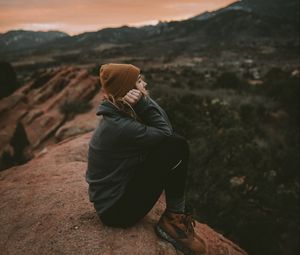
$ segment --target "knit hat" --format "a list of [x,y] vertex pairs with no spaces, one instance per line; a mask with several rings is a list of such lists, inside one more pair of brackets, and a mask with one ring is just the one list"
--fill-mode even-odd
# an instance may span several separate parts
[[110,93],[116,98],[122,97],[126,95],[126,93],[132,89],[136,88],[135,85],[137,80],[140,73],[140,69],[132,64],[122,64],[108,63],[110,64],[105,64],[101,66],[99,75],[100,79],[101,85],[104,91]]

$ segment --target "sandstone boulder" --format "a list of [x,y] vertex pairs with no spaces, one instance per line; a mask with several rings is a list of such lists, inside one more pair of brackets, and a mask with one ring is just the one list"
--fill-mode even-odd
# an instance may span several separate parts
[[[27,163],[19,166],[15,166],[5,171],[0,172],[0,222],[1,226],[0,237],[0,249],[2,254],[67,254],[74,255],[78,254],[121,255],[127,254],[134,255],[172,255],[179,254],[172,245],[156,236],[154,227],[165,207],[165,198],[163,193],[159,200],[146,217],[134,226],[127,229],[121,229],[104,226],[99,219],[92,205],[88,199],[88,186],[85,180],[85,175],[88,145],[92,132],[72,138],[66,139],[60,143],[51,145],[45,150]],[[205,224],[197,223],[196,230],[208,243],[209,255],[246,255],[244,251],[227,239],[213,230]]]
[[[88,132],[92,130],[96,125],[98,119],[95,112],[100,99],[100,93],[97,93],[100,89],[98,77],[92,76],[84,69],[73,66],[50,68],[36,75],[26,84],[18,89],[11,95],[4,98],[0,101],[0,142],[2,145],[0,148],[0,170],[2,170],[30,159],[37,152],[43,149],[47,144],[56,142],[71,136]],[[14,146],[10,143],[14,138],[18,125],[22,127],[23,133],[22,139],[28,141],[28,144],[20,149],[19,145]],[[86,107],[88,111],[82,111],[82,106]],[[79,114],[82,116],[73,120]],[[68,107],[62,108],[67,105]]]

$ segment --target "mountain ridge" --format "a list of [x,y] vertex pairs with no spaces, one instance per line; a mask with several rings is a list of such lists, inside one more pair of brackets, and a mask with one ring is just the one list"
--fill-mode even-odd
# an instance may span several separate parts
[[55,30],[47,31],[48,32],[40,31],[35,31],[19,29],[20,30],[12,30],[5,32],[7,33],[0,34],[0,48],[1,46],[3,52],[3,50],[17,50],[30,48],[38,46],[38,45],[43,43],[52,41],[58,38],[66,37],[69,36],[67,33]]
[[[290,21],[284,21],[276,16],[263,16],[255,11],[239,7],[240,2],[236,2],[213,13],[213,17],[208,13],[200,15],[202,20],[197,20],[197,16],[181,21],[160,22],[156,25],[148,25],[140,27],[121,26],[117,28],[106,28],[93,32],[89,31],[75,36],[67,36],[24,49],[17,49],[5,50],[0,47],[0,60],[11,63],[22,80],[28,73],[44,67],[51,67],[74,64],[81,66],[94,66],[111,61],[128,62],[139,65],[154,65],[159,64],[182,65],[181,60],[190,62],[195,59],[211,62],[209,66],[215,65],[212,61],[216,60],[220,63],[230,63],[234,60],[242,64],[245,59],[251,59],[259,64],[263,68],[266,63],[282,63],[286,65],[296,63],[299,52],[299,23]],[[203,61],[203,68],[207,68]]]

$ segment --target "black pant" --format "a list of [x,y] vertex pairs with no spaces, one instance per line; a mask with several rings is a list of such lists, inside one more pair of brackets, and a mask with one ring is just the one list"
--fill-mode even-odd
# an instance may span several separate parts
[[[142,164],[138,169],[133,177],[128,183],[122,196],[116,203],[100,215],[99,216],[103,224],[114,227],[120,227],[125,228],[133,225],[144,217],[153,207],[159,198],[165,188],[166,197],[178,198],[184,196],[189,156],[189,145],[183,137],[175,133],[173,136],[165,137],[163,141],[151,149],[150,153]],[[174,167],[182,160],[180,164],[175,169]]]

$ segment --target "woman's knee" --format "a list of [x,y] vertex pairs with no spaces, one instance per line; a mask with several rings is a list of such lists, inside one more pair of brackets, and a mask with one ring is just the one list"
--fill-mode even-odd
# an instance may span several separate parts
[[[163,169],[167,170],[175,166],[179,161],[183,161],[187,162],[189,157],[189,145],[187,141],[180,135],[175,134],[170,136],[165,137],[164,139],[157,147],[153,148],[147,158],[147,164],[149,163],[151,166],[151,172],[157,172],[161,175],[168,172],[160,171]],[[155,167],[156,163],[159,166]]]
[[177,152],[184,157],[188,156],[190,152],[189,145],[186,139],[182,136],[175,133],[175,134],[172,135],[167,137],[166,138],[164,141],[164,146],[168,148],[163,148],[164,150],[166,149]]

